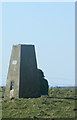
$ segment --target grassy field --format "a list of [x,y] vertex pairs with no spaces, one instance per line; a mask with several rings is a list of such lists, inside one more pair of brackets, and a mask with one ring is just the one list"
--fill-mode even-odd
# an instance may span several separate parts
[[[2,98],[2,118],[75,118],[76,116],[77,109],[74,107],[76,107],[75,103],[77,100],[76,101],[75,89],[70,88],[64,89],[66,88],[61,89],[63,88],[51,88],[53,89],[49,89],[49,95],[48,97],[44,96],[38,98],[20,99],[6,99]],[[2,97],[4,94],[4,92],[3,92]],[[4,88],[3,90],[4,91]]]

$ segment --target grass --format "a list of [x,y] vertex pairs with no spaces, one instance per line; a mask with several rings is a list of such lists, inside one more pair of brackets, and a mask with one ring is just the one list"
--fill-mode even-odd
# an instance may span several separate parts
[[6,99],[2,98],[2,118],[74,118],[76,117],[76,113],[77,111],[75,107],[76,97],[75,93],[75,89],[69,88],[65,89],[57,88],[51,88],[53,89],[49,89],[49,95],[48,97],[44,96],[38,97],[40,98],[36,98],[22,99],[24,98],[18,99]]

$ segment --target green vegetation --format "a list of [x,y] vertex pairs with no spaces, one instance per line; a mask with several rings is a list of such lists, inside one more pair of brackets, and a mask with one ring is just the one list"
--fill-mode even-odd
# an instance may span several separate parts
[[64,87],[64,89],[60,88],[51,88],[53,89],[49,89],[49,95],[48,97],[44,96],[37,98],[33,98],[25,99],[27,98],[23,99],[24,98],[18,99],[13,98],[11,99],[6,99],[2,98],[2,117],[5,118],[75,118],[76,113],[75,112],[77,111],[75,107],[75,101],[76,101],[75,97],[76,97],[75,93],[75,89],[69,88],[65,89]]

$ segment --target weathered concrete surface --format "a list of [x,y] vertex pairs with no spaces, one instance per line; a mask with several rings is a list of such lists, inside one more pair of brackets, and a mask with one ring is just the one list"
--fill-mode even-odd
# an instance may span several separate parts
[[[5,93],[5,98],[8,98],[12,96],[13,95],[14,97],[21,98],[37,97],[41,96],[40,89],[40,82],[38,78],[37,68],[37,64],[36,60],[35,51],[34,45],[14,45],[12,51],[10,62],[8,73],[7,80],[6,88]],[[14,82],[14,90],[12,90],[10,86],[11,86],[11,82]]]
[[36,60],[35,51],[34,45],[22,45],[21,48],[21,56],[20,71],[20,91],[19,89],[20,93],[19,91],[19,97],[24,97],[22,98],[26,97],[27,98],[32,97],[36,97],[40,96],[41,92],[40,94],[40,81],[38,80],[37,71],[37,64]]
[[[20,73],[20,54],[21,46],[19,45],[13,45],[11,57],[10,62],[8,73],[6,87],[5,94],[5,98],[10,97],[10,91],[11,81],[14,81],[14,95],[15,97],[19,97],[19,87]],[[17,61],[17,63],[15,64],[12,62]]]

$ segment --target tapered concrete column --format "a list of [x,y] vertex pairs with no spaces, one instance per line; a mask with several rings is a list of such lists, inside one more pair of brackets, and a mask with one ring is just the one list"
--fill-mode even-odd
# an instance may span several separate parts
[[37,69],[37,65],[35,51],[34,45],[14,45],[12,51],[10,62],[8,73],[7,80],[6,88],[5,93],[5,98],[13,97],[20,98],[38,97],[41,95],[40,90],[40,83],[38,77]]

